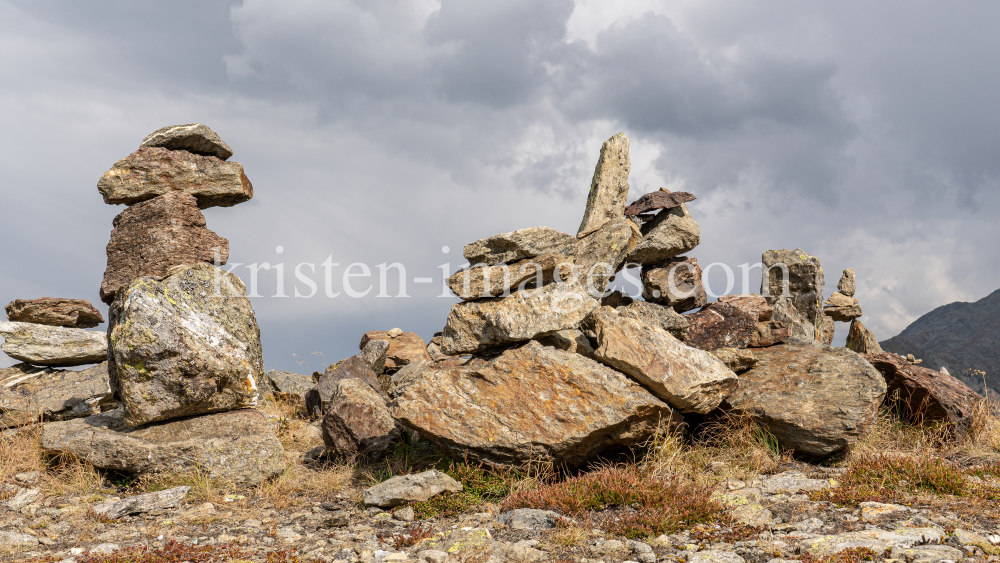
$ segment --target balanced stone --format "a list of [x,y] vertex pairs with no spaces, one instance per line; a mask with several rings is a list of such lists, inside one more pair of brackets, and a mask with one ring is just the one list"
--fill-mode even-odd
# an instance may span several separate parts
[[113,205],[120,204],[132,205],[176,190],[196,197],[200,208],[219,206],[228,207],[250,200],[253,196],[253,187],[239,163],[224,161],[212,156],[202,156],[185,151],[177,151],[156,147],[143,147],[118,162],[98,181],[98,189],[107,204]]
[[853,297],[856,291],[856,276],[854,268],[849,268],[844,270],[841,278],[838,284],[838,291],[848,297]]
[[81,300],[44,297],[38,299],[28,300],[17,299],[8,304],[5,308],[8,320],[16,322],[24,322],[71,328],[90,328],[95,327],[104,322],[104,318],[98,310],[87,300]]
[[641,226],[642,239],[631,252],[628,256],[628,262],[642,264],[655,264],[693,250],[700,242],[700,227],[690,214],[685,204],[660,212],[650,221]]
[[770,250],[762,254],[763,266],[761,292],[773,309],[772,319],[783,323],[790,331],[792,337],[819,340],[822,327],[822,297],[824,286],[824,274],[818,259],[805,253],[802,249],[783,250]]
[[645,300],[673,308],[676,312],[681,313],[705,306],[707,302],[707,294],[704,288],[702,278],[702,271],[695,257],[676,257],[654,265],[643,265],[641,277],[643,287],[642,294]]
[[604,223],[623,215],[629,191],[628,177],[631,166],[629,154],[629,142],[624,133],[619,133],[603,143],[599,159],[593,176],[584,216],[577,234],[579,239],[599,229]]
[[824,314],[836,321],[846,322],[862,316],[862,310],[857,299],[835,291],[827,300],[824,304]]
[[141,147],[159,147],[171,150],[183,150],[199,155],[216,157],[222,160],[227,160],[233,153],[229,146],[212,130],[203,124],[193,123],[194,124],[178,125],[162,127],[142,140]]
[[510,263],[547,254],[574,255],[576,251],[576,239],[568,234],[546,227],[533,227],[497,235],[476,241],[465,246],[463,250],[464,257],[474,266]]
[[107,247],[108,262],[100,290],[101,299],[109,304],[114,300],[116,293],[136,279],[143,277],[161,279],[175,266],[202,262],[224,264],[228,261],[229,241],[206,228],[206,221],[193,195],[177,192],[172,192],[127,208],[114,219],[114,229]]
[[645,194],[624,209],[625,216],[634,216],[654,210],[674,208],[698,198],[687,192],[672,192],[661,187],[659,191]]
[[0,322],[0,335],[6,340],[0,349],[14,359],[34,365],[60,367],[66,367],[98,363],[107,359],[108,351],[108,340],[104,331],[94,331],[72,328],[56,327],[32,323],[14,322]]
[[255,405],[258,398],[257,382],[264,375],[259,329],[242,281],[234,275],[207,263],[172,268],[162,281],[151,278],[140,278],[121,291],[111,308],[108,336],[110,344],[109,364],[112,386],[123,403],[125,423],[133,426],[179,417],[237,409]]

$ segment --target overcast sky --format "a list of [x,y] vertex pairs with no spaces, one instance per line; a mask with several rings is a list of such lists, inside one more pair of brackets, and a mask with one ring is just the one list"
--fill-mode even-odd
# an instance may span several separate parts
[[[230,263],[285,263],[285,298],[276,298],[275,270],[261,270],[254,305],[262,332],[266,368],[308,372],[355,353],[364,331],[397,327],[429,337],[442,327],[454,298],[441,297],[442,264],[460,267],[463,244],[498,233],[541,224],[576,234],[601,141],[622,130],[631,138],[631,199],[664,186],[697,194],[689,209],[702,228],[702,243],[693,253],[702,265],[756,263],[765,249],[800,247],[822,260],[830,294],[845,267],[855,267],[864,321],[881,340],[896,334],[917,317],[946,302],[977,300],[999,287],[1000,75],[1000,4],[987,2],[779,2],[506,0],[502,2],[295,0],[269,1],[0,0],[0,241],[0,301],[44,296],[86,298],[97,304],[111,222],[124,207],[104,205],[95,182],[114,162],[135,150],[143,137],[161,126],[201,121],[214,129],[233,149],[256,190],[251,203],[205,210],[209,228],[230,240]],[[410,298],[378,297],[378,263],[404,263]],[[369,264],[374,279],[354,278],[355,290],[377,285],[364,299],[345,296],[341,275],[353,261]],[[295,298],[295,264],[314,263],[319,290],[314,298]],[[333,261],[335,299],[324,297],[322,262]],[[710,275],[716,294],[726,287],[718,267]],[[233,271],[249,282],[249,270],[242,265]],[[431,284],[413,284],[413,277],[434,277]]]

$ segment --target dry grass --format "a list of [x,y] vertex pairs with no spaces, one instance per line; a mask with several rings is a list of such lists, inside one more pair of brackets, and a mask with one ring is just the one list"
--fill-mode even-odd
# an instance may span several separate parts
[[562,549],[584,545],[588,541],[590,534],[586,528],[563,519],[556,520],[557,528],[545,537],[545,542],[553,547]]

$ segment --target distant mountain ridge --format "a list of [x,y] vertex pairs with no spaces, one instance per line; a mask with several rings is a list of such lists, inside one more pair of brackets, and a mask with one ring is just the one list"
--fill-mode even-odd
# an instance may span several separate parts
[[976,302],[956,302],[939,307],[920,317],[898,335],[879,343],[884,350],[902,355],[911,354],[922,360],[925,367],[938,370],[942,367],[977,391],[982,392],[984,383],[982,377],[971,377],[968,369],[977,369],[986,373],[986,384],[991,393],[1000,391],[1000,289]]

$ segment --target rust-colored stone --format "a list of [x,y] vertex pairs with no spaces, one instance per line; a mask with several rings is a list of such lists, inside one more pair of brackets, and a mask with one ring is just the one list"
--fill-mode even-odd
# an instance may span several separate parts
[[17,299],[8,304],[5,309],[9,320],[16,322],[23,322],[71,328],[90,328],[95,327],[104,322],[102,315],[88,300],[83,300],[43,297],[38,299],[28,300]]

